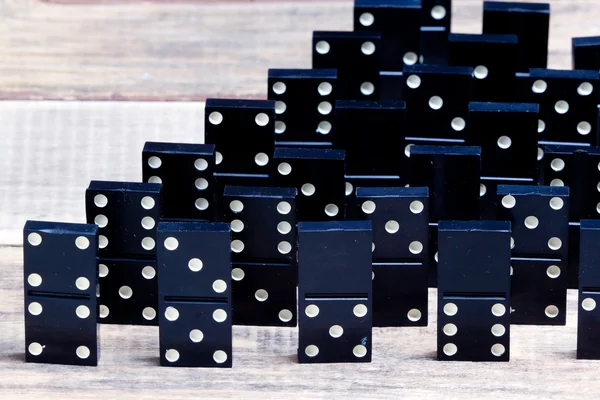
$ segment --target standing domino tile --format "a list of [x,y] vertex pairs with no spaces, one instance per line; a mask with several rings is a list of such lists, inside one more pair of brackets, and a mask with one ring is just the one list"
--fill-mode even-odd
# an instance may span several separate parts
[[334,134],[334,108],[337,95],[337,71],[333,69],[270,69],[268,80],[268,98],[276,101],[275,106],[276,118],[275,129],[277,145],[296,145],[305,146],[309,145],[324,146],[331,146],[332,138]]
[[479,218],[479,201],[481,166],[481,148],[473,146],[413,146],[411,150],[409,183],[411,187],[428,187],[431,207],[430,212],[430,223],[445,219],[468,220]]
[[[346,150],[346,174],[353,175],[400,175],[402,165],[397,161],[402,158],[404,146],[404,137],[407,133],[406,124],[406,107],[403,101],[337,101],[336,106],[336,113],[335,118],[337,134],[335,144],[337,148]],[[365,132],[369,132],[369,140],[365,140]]]
[[537,144],[539,108],[538,104],[516,103],[480,103],[474,102],[469,105],[469,125],[467,129],[467,145],[481,146],[482,166],[482,176],[491,177],[514,178],[523,178],[534,179],[536,172]]
[[215,145],[170,143],[146,142],[142,155],[143,177],[144,182],[163,183],[162,219],[189,220],[214,220],[216,213],[216,195],[214,175],[215,163]]
[[600,218],[600,148],[587,146],[567,146],[547,145],[542,148],[544,153],[542,169],[543,173],[540,184],[559,187],[569,186],[571,194],[571,203],[569,220],[576,223],[581,219],[593,219]]
[[530,325],[566,325],[567,269],[568,262],[569,206],[569,188],[565,187],[500,185],[497,189],[498,207],[497,219],[511,222],[512,229],[511,240],[512,257],[511,262],[511,287],[512,291],[511,304],[513,310],[510,323]]
[[444,219],[455,220],[472,220],[479,219],[480,200],[481,148],[472,146],[412,146],[411,151],[411,156],[409,160],[409,170],[408,182],[411,187],[428,187],[430,203],[429,215],[430,225],[429,250],[429,266],[430,275],[429,284],[435,287],[437,276],[437,222]]
[[437,360],[451,361],[509,361],[510,343],[510,223],[502,221],[440,221],[439,226],[438,308],[438,328],[437,333],[438,343]]
[[586,70],[600,70],[600,36],[593,37],[580,37],[572,39],[572,61],[573,69]]
[[311,149],[296,148],[277,148],[274,153],[274,182],[277,187],[294,187],[298,189],[297,208],[297,217],[299,221],[315,221],[344,220],[345,184],[344,180],[345,162],[345,152],[341,150]]
[[359,187],[356,191],[357,204],[350,218],[371,220],[373,228],[373,326],[426,326],[428,319],[427,307],[428,299],[428,239],[429,221],[428,214],[429,202],[427,188],[392,188],[388,187],[370,188]]
[[469,105],[469,116],[466,137],[467,144],[481,147],[482,155],[482,172],[480,188],[480,207],[482,219],[496,219],[497,204],[495,195],[497,184],[533,184],[537,174],[538,163],[536,160],[538,152],[537,140],[538,130],[539,106],[535,104],[521,103],[482,103],[474,102]]
[[406,139],[408,144],[404,151],[406,156],[410,158],[410,147],[416,143],[423,142],[446,143],[463,143],[468,111],[468,106],[471,99],[471,91],[473,79],[473,68],[467,67],[454,67],[422,65],[406,66],[404,70],[405,82],[403,91],[406,104],[408,129],[409,133]]
[[371,362],[372,304],[372,278],[371,255],[372,237],[370,221],[343,221],[339,222],[302,222],[298,224],[298,251],[299,279],[298,283],[299,335],[298,359],[300,363],[367,362]]
[[485,1],[483,9],[483,34],[516,34],[518,38],[518,54],[517,71],[526,72],[531,68],[546,68],[547,64],[550,17],[550,5],[546,3],[537,3]]
[[86,192],[86,213],[88,223],[96,223],[99,227],[99,256],[98,265],[100,281],[98,322],[113,324],[156,325],[157,295],[156,263],[156,227],[161,217],[162,191],[161,185],[156,183],[139,183],[92,181]]
[[[338,79],[336,99],[341,100],[350,100],[354,99],[365,100],[374,100],[379,98],[378,77],[381,59],[381,37],[379,33],[365,32],[338,32],[316,31],[313,35],[313,42],[312,65],[313,69],[337,69]],[[321,111],[325,112],[329,109],[323,107]]]
[[105,258],[98,261],[100,287],[99,296],[99,307],[98,322],[106,324],[151,325],[158,325],[157,314],[158,300],[157,296],[158,286],[155,260],[122,258]]
[[162,192],[161,184],[154,183],[115,182],[103,181],[91,181],[86,192],[86,215],[88,223],[94,223],[99,226],[99,257],[104,258],[155,258],[155,246],[156,226],[161,216]]
[[393,70],[400,69],[405,65],[412,65],[417,63],[419,58],[419,38],[421,22],[421,0],[396,0],[392,1],[372,0],[355,0],[354,13],[354,31],[362,31],[381,32],[382,44],[382,52],[381,67],[385,70]]
[[450,34],[448,39],[449,43],[449,65],[474,67],[474,74],[472,101],[496,101],[505,102],[514,100],[514,85],[518,53],[518,40],[516,35],[505,35],[485,34],[481,35],[469,34]]
[[233,259],[232,272],[232,293],[233,323],[237,325],[296,326],[296,297],[297,275],[296,259],[297,243],[296,212],[296,188],[278,188],[227,186],[224,191],[223,221],[231,222]]
[[598,71],[582,70],[565,70],[531,69],[526,79],[528,83],[525,92],[520,94],[523,101],[540,104],[540,110],[539,133],[538,137],[542,144],[579,144],[598,145],[598,105],[600,81]]
[[569,225],[569,247],[568,284],[569,288],[577,288],[579,264],[579,221],[583,219],[595,219],[600,217],[600,148],[582,145],[576,146],[567,146],[547,145],[542,148],[543,155],[540,181],[537,183],[553,186],[568,186],[570,190]]
[[159,224],[157,239],[158,243],[157,256],[159,283],[159,318],[160,364],[164,366],[187,367],[232,367],[231,280],[231,240],[229,223],[164,222]]
[[598,314],[600,310],[597,306],[597,302],[600,302],[600,248],[598,244],[600,241],[600,221],[596,220],[582,220],[580,227],[581,246],[580,247],[579,292],[578,320],[577,335],[577,359],[600,359],[600,348],[598,340],[600,328],[600,315]]
[[96,297],[97,275],[98,227],[92,224],[78,224],[34,221],[28,221],[24,228],[24,277],[26,362],[97,366],[99,352],[97,334],[97,301]]
[[275,133],[275,101],[269,100],[247,100],[207,99],[205,111],[205,143],[214,144],[216,149],[215,155],[216,171],[223,173],[265,174],[268,170],[274,147]]

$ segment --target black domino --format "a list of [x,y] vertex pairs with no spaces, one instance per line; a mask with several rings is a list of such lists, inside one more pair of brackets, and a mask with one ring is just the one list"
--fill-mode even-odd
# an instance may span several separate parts
[[579,221],[583,219],[596,219],[600,214],[600,148],[582,145],[576,146],[546,145],[541,148],[542,162],[539,184],[557,186],[568,186],[570,190],[570,196],[569,219],[570,223],[569,236],[569,264],[568,271],[569,277],[568,282],[569,288],[577,288],[579,261]]
[[229,224],[222,223],[174,222],[163,222],[159,224],[157,238],[157,259],[159,282],[159,327],[160,361],[161,366],[186,367],[232,367],[231,272],[231,240]]
[[96,366],[99,356],[99,347],[97,331],[97,271],[98,228],[92,224],[81,224],[28,221],[23,230],[25,323],[25,343],[26,353],[25,360],[28,362]]
[[511,240],[512,257],[511,262],[511,282],[512,294],[511,305],[514,310],[511,316],[511,323],[531,325],[564,325],[566,321],[566,303],[568,270],[569,200],[569,187],[499,185],[497,189],[497,196],[499,205],[497,219],[511,222],[512,229]]
[[373,232],[373,326],[426,326],[428,317],[427,307],[428,297],[428,264],[429,220],[428,215],[429,201],[427,188],[385,187],[374,188],[360,187],[356,190],[357,203],[352,214],[351,218],[371,220]]
[[216,148],[215,157],[216,171],[223,173],[267,174],[274,147],[275,133],[275,101],[269,100],[242,100],[220,99],[207,99],[205,111],[205,143],[214,144]]
[[345,152],[341,150],[294,148],[277,148],[274,153],[274,162],[273,183],[279,187],[289,187],[298,189],[297,208],[297,217],[299,221],[321,221],[340,220],[344,219],[345,189],[344,175],[345,167]]
[[142,154],[143,178],[144,182],[159,183],[163,184],[162,195],[162,220],[170,219],[177,220],[214,220],[217,212],[216,201],[216,191],[214,175],[215,169],[215,145],[172,143],[146,142]]
[[485,1],[483,15],[483,34],[516,34],[518,38],[518,54],[517,71],[526,72],[531,68],[547,68],[548,45],[550,22],[550,4],[544,3],[535,3],[513,2]]
[[[464,136],[473,81],[473,67],[453,67],[430,65],[417,65],[415,66],[405,66],[403,72],[405,80],[403,91],[403,97],[406,103],[408,129],[407,140],[408,146],[424,141],[445,144],[459,144],[464,143]],[[406,155],[409,156],[410,150],[406,148]]]
[[385,70],[401,69],[404,64],[412,65],[418,62],[419,56],[419,40],[421,21],[421,0],[397,0],[393,1],[369,0],[355,0],[354,11],[354,31],[362,31],[381,32],[382,48],[381,68]]
[[437,222],[444,219],[455,220],[472,220],[479,219],[480,202],[481,148],[473,146],[442,146],[420,145],[410,147],[408,184],[412,187],[429,187],[429,212],[430,224],[429,257],[430,275],[429,284],[435,286],[437,277]]
[[538,104],[516,103],[482,103],[474,102],[469,104],[469,115],[466,141],[468,145],[481,146],[482,165],[481,174],[487,177],[518,178],[527,178],[532,179],[536,176],[537,162],[537,145],[539,110]]
[[88,223],[95,223],[100,227],[99,246],[99,257],[104,258],[136,258],[151,259],[155,257],[155,243],[156,227],[161,216],[162,188],[160,184],[154,183],[91,181],[86,192],[86,214]]
[[572,39],[572,61],[573,69],[594,70],[600,70],[600,36],[596,36],[592,37],[580,37]]
[[509,361],[510,343],[510,223],[502,221],[440,221],[439,226],[438,306],[437,353],[438,360],[449,361]]
[[333,69],[270,69],[268,73],[268,98],[275,101],[276,121],[275,125],[276,141],[278,146],[287,145],[305,146],[309,145],[322,146],[331,146],[335,130],[334,125],[335,101],[338,92],[337,81],[337,71]]
[[348,32],[318,31],[313,33],[313,46],[312,65],[313,69],[337,69],[338,77],[338,88],[336,96],[338,100],[375,100],[379,98],[378,76],[381,68],[381,55],[382,49],[381,34],[374,32]]
[[565,70],[531,69],[525,80],[527,84],[520,96],[523,101],[540,104],[540,116],[538,140],[543,144],[579,144],[598,145],[598,105],[600,82],[598,71],[584,70]]
[[600,359],[600,348],[597,344],[600,337],[600,317],[599,313],[600,309],[596,306],[600,299],[600,248],[598,244],[600,240],[600,221],[596,220],[582,220],[580,227],[581,246],[580,247],[580,261],[578,295],[579,302],[578,309],[577,344],[577,359]]
[[[398,160],[402,158],[405,145],[404,138],[407,134],[406,121],[406,110],[405,103],[401,101],[337,101],[336,106],[336,113],[335,118],[337,137],[335,143],[337,148],[345,150],[346,154],[346,175],[386,175],[399,176],[402,168]],[[365,132],[369,132],[370,140],[365,140]]]
[[96,223],[99,227],[99,272],[100,282],[98,322],[113,324],[156,325],[157,293],[156,264],[156,229],[161,217],[162,187],[157,183],[112,182],[99,181],[92,181],[86,192],[86,213],[88,223]]
[[372,343],[372,270],[371,261],[372,237],[370,221],[342,221],[340,222],[299,222],[298,227],[298,246],[299,279],[298,284],[299,336],[298,359],[300,363],[370,362]]
[[518,53],[518,40],[516,35],[507,35],[485,34],[480,35],[470,34],[450,34],[448,39],[449,43],[449,65],[474,67],[474,76],[472,97],[473,101],[497,101],[502,102],[513,101],[514,97],[513,91]]
[[297,275],[296,259],[297,245],[296,210],[296,188],[276,188],[227,186],[223,192],[224,214],[222,220],[231,223],[233,260],[232,271],[232,291],[233,323],[237,325],[296,326],[296,297]]

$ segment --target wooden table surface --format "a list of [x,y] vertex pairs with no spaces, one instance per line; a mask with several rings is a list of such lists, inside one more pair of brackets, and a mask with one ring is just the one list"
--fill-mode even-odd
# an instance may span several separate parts
[[[263,98],[266,92],[266,75],[268,67],[310,67],[311,30],[351,29],[352,1],[284,1],[51,0],[0,0],[0,100],[0,154],[0,387],[0,398],[138,399],[271,398],[275,399],[330,398],[566,399],[598,399],[600,391],[600,362],[575,360],[576,332],[576,292],[569,292],[567,327],[512,327],[510,363],[460,363],[435,361],[436,293],[430,290],[430,325],[426,328],[376,328],[373,333],[373,362],[369,364],[300,365],[296,361],[297,329],[234,327],[233,369],[179,369],[158,367],[158,329],[153,327],[100,326],[101,358],[98,368],[24,364],[23,300],[21,230],[26,218],[83,222],[83,192],[90,179],[138,180],[141,176],[140,153],[145,140],[199,142],[202,138],[202,100],[209,97]],[[569,68],[571,36],[600,35],[600,4],[595,0],[552,0],[550,67]],[[481,32],[481,0],[454,0],[454,32]]]

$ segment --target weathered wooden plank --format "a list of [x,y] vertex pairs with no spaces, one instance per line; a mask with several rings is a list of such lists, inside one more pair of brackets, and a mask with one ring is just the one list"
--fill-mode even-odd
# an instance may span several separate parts
[[85,221],[84,204],[84,192],[90,180],[138,181],[142,178],[141,165],[141,152],[145,141],[160,141],[198,143],[203,142],[204,122],[204,103],[108,102],[0,101],[1,138],[0,155],[0,238],[0,244],[21,244],[21,231],[26,219],[37,219],[79,222]]

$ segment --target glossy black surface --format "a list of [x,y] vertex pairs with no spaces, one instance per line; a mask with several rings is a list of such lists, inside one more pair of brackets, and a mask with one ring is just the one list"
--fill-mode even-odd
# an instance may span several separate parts
[[572,39],[572,61],[573,69],[600,70],[600,39],[599,35],[594,37],[581,37]]
[[[438,143],[444,144],[444,141],[453,141],[457,144],[464,142],[464,131],[468,117],[468,105],[472,98],[473,68],[469,67],[452,67],[432,65],[419,65],[415,66],[406,66],[403,72],[404,82],[403,96],[406,103],[407,117],[409,128],[408,137],[436,139]],[[407,143],[412,145],[419,142],[407,139]]]
[[142,161],[143,181],[148,182],[162,183],[162,215],[163,219],[171,219],[182,220],[191,219],[214,220],[216,213],[216,190],[214,174],[215,168],[215,145],[146,142],[142,154]]
[[299,145],[330,145],[335,135],[335,125],[334,121],[335,107],[335,101],[338,97],[337,71],[333,69],[270,69],[268,75],[268,99],[276,101],[276,122],[275,129],[277,145],[281,146],[289,143]]
[[428,219],[428,188],[389,188],[384,187],[374,188],[359,187],[356,191],[357,203],[353,212],[353,218],[372,221],[373,237],[373,326],[427,326],[427,301],[428,295],[427,282],[429,273],[427,264],[429,256],[428,247],[429,242]]
[[383,54],[381,62],[382,69],[392,69],[401,68],[405,64],[411,65],[417,62],[420,48],[420,30],[422,14],[421,0],[398,0],[391,2],[387,2],[367,0],[355,0],[354,13],[354,31],[361,31],[381,32]]
[[[406,104],[401,101],[337,101],[335,115],[336,131],[336,139],[334,143],[337,148],[346,150],[346,175],[400,175],[402,165],[397,161],[403,157],[405,143],[404,137],[408,134],[406,122]],[[365,140],[365,134],[369,135],[369,140]]]
[[437,333],[438,345],[437,360],[474,361],[509,361],[510,355],[510,223],[502,221],[440,221],[439,226],[438,304],[438,328]]
[[[244,100],[222,99],[207,99],[205,111],[205,133],[204,142],[208,144],[214,144],[216,149],[215,155],[216,171],[222,173],[267,174],[274,147],[275,133],[275,100]],[[260,160],[268,160],[267,164]]]
[[514,103],[474,103],[469,104],[469,116],[466,131],[466,144],[481,147],[482,167],[481,171],[482,176],[491,177],[514,178],[524,178],[533,179],[536,173],[537,165],[537,151],[539,107],[537,104]]
[[96,366],[99,358],[99,348],[97,330],[97,302],[96,298],[97,270],[98,229],[96,225],[31,221],[27,221],[23,232],[25,332],[25,362]]
[[546,68],[548,55],[548,45],[550,21],[550,4],[541,3],[485,1],[483,15],[483,33],[490,34],[516,34],[518,38],[518,54],[517,71],[526,72],[530,68]]
[[120,258],[153,259],[156,253],[155,245],[156,227],[161,217],[162,189],[161,184],[153,183],[91,181],[86,192],[86,217],[88,223],[95,223],[99,225],[99,257],[104,258]]
[[233,262],[232,291],[233,325],[271,326],[282,326],[295,327],[297,322],[296,312],[297,308],[296,296],[297,282],[297,271],[295,260],[291,261],[251,262]]
[[579,281],[579,294],[577,340],[577,359],[600,359],[600,346],[598,345],[600,338],[600,308],[596,307],[600,299],[600,270],[598,267],[600,264],[600,248],[598,244],[600,240],[600,221],[594,220],[582,220],[580,233],[581,239]]
[[231,280],[231,240],[229,223],[164,222],[159,224],[157,238],[157,263],[159,282],[159,309],[160,363],[164,366],[189,367],[232,367],[231,343],[232,339]]
[[381,34],[374,32],[351,32],[317,31],[313,33],[312,50],[312,68],[317,69],[336,69],[338,74],[337,99],[344,100],[377,100],[379,96],[378,74],[381,69],[382,48]]
[[499,102],[514,101],[515,94],[513,90],[518,58],[518,40],[516,35],[484,34],[480,35],[470,34],[449,34],[449,65],[462,66],[469,66],[474,68],[474,73],[472,101],[494,101]]
[[[273,172],[273,184],[279,187],[297,188],[298,192],[297,203],[297,221],[321,221],[344,220],[345,188],[344,178],[345,164],[345,152],[341,150],[309,149],[303,148],[277,148],[274,153]],[[312,185],[312,189],[307,191],[308,185]]]
[[531,69],[526,79],[527,84],[518,94],[522,101],[532,103],[538,103],[540,107],[539,117],[541,121],[539,130],[538,139],[546,144],[561,143],[598,145],[598,107],[600,83],[598,70],[565,70]]
[[372,300],[372,272],[371,255],[372,237],[370,221],[345,221],[341,222],[299,222],[299,247],[298,262],[299,270],[298,303],[299,340],[298,359],[300,363],[351,362],[371,362]]
[[430,199],[430,222],[436,223],[440,220],[472,220],[479,218],[479,206],[481,155],[480,147],[466,146],[412,146],[408,165],[410,166],[408,181],[411,187],[428,187]]
[[156,274],[156,260],[114,259],[99,259],[100,287],[98,322],[108,324],[141,325],[158,325],[158,319],[156,315],[158,308],[158,280]]

